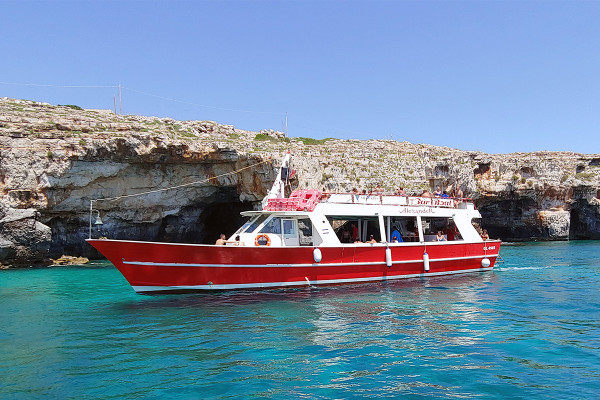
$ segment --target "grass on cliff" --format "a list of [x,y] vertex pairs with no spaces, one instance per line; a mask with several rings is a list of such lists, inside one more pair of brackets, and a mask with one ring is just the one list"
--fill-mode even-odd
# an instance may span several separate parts
[[65,107],[77,110],[79,110],[83,111],[84,109],[81,107],[76,105],[72,105],[70,104],[64,105],[58,104],[58,106]]
[[593,173],[588,173],[580,172],[575,175],[575,178],[584,181],[590,181],[597,175]]
[[314,139],[313,138],[303,137],[296,137],[295,139],[299,141],[300,141],[306,145],[321,145],[330,140],[335,140],[335,138]]
[[271,136],[267,134],[262,134],[260,133],[256,135],[255,134],[254,141],[267,141],[275,143],[280,142],[284,142],[289,143],[289,138],[278,138]]

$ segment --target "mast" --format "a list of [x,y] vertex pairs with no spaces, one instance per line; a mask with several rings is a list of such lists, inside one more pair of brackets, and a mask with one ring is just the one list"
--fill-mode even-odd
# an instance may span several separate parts
[[288,179],[290,171],[291,155],[290,151],[288,150],[282,162],[282,163],[272,187],[267,195],[262,201],[263,208],[267,205],[268,199],[277,198],[281,198],[285,197],[285,183]]

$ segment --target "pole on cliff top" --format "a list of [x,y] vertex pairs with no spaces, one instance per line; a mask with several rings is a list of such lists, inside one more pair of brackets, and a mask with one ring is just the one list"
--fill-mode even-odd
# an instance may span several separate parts
[[285,137],[289,136],[288,135],[287,128],[288,124],[287,119],[287,111],[285,114]]
[[121,88],[121,84],[118,85],[119,91],[119,105],[120,115],[122,115],[122,101]]

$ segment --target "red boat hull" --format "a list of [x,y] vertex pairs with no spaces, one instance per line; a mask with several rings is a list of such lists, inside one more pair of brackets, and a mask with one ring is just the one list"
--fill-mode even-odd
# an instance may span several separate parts
[[[386,265],[386,244],[360,245],[350,245],[320,248],[322,258],[319,263],[314,262],[313,247],[270,247],[201,245],[91,239],[87,241],[112,262],[137,292],[212,290],[318,285],[385,280],[424,276],[431,276],[489,270],[493,268],[500,246],[500,240],[474,243],[446,242],[424,244],[388,244],[391,251],[391,266]],[[425,271],[424,252],[429,255],[429,271]],[[488,258],[489,266],[482,266],[482,260]]]

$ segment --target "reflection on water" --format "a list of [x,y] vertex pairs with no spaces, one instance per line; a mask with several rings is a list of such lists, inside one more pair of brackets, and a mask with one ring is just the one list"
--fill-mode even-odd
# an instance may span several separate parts
[[493,272],[344,286],[182,295],[137,296],[113,267],[4,271],[0,273],[0,321],[0,373],[3,377],[0,393],[1,398],[68,397],[118,398],[129,397],[173,398],[290,397],[327,398],[376,397],[593,398],[600,390],[600,302],[596,294],[600,278],[600,267],[596,258],[600,246],[594,242],[509,246],[502,252],[506,262]]

